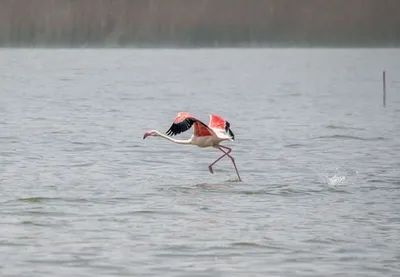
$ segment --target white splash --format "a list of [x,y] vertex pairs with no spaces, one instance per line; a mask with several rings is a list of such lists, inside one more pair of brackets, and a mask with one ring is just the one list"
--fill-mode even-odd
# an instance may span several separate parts
[[345,176],[341,176],[335,175],[331,177],[329,177],[327,178],[328,184],[332,186],[340,186],[344,184],[346,178]]

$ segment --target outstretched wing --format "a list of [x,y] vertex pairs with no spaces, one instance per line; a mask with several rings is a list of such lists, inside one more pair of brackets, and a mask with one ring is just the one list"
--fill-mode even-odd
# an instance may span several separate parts
[[194,125],[194,135],[197,136],[209,136],[214,135],[214,132],[205,124],[190,114],[186,112],[179,112],[173,123],[169,129],[166,133],[168,135],[175,135],[179,134],[188,130]]
[[209,127],[226,133],[228,135],[234,140],[234,135],[231,129],[230,128],[230,123],[221,117],[214,114],[211,114],[210,117]]
[[228,135],[231,136],[232,140],[235,140],[235,136],[234,134],[230,128],[230,124],[227,120],[226,122],[226,126],[225,129]]

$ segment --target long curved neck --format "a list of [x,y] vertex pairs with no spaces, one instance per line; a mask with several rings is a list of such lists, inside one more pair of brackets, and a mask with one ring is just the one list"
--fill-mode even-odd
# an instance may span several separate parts
[[185,140],[180,140],[172,138],[159,132],[157,132],[158,136],[162,137],[163,138],[178,144],[191,144],[191,139]]

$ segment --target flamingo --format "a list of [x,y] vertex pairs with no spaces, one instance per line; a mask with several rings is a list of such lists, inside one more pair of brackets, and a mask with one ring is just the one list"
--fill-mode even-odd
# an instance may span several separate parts
[[[209,170],[213,175],[214,172],[212,166],[224,157],[228,156],[232,162],[236,171],[239,181],[241,180],[234,158],[230,154],[232,150],[230,147],[220,145],[221,142],[226,141],[234,141],[235,136],[230,128],[230,123],[221,117],[214,114],[210,114],[210,120],[208,126],[204,123],[187,112],[179,112],[168,131],[167,131],[165,135],[156,130],[148,131],[144,133],[143,139],[149,136],[157,136],[178,144],[193,145],[203,148],[210,147],[216,148],[223,152],[222,156],[221,156],[208,166]],[[172,138],[171,135],[177,135],[190,129],[194,124],[194,132],[190,139],[182,140]]]

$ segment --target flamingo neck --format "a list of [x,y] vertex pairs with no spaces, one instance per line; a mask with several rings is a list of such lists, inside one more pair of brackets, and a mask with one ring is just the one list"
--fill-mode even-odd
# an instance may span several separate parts
[[159,132],[157,132],[158,136],[162,137],[163,138],[178,144],[191,144],[191,139],[185,140],[181,140],[172,138]]

